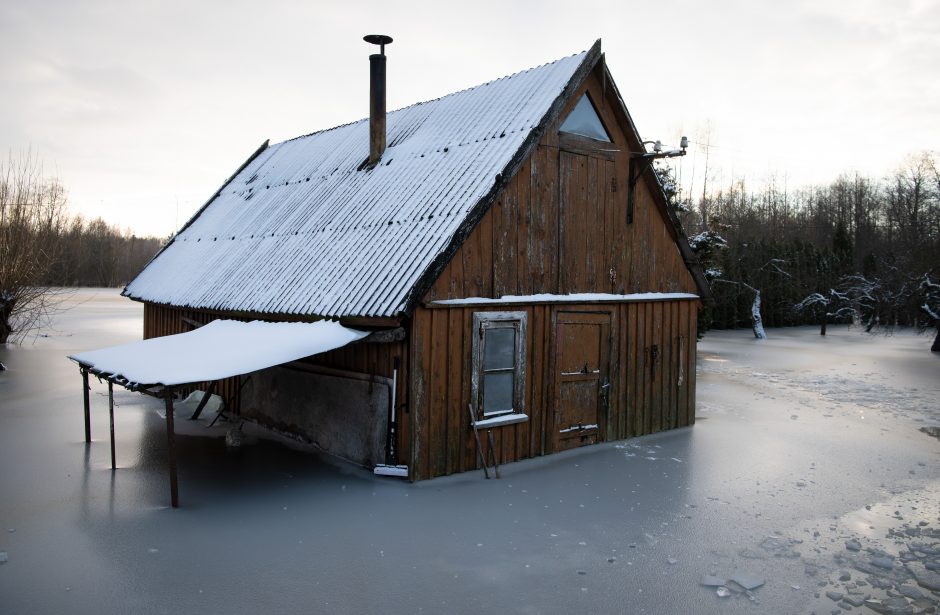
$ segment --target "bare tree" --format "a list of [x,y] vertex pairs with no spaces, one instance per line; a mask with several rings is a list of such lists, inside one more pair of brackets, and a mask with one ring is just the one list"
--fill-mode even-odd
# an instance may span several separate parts
[[[934,282],[930,274],[925,274],[923,277],[919,286],[919,291],[923,302],[920,307],[928,318],[930,323],[936,328],[936,336],[931,348],[931,352],[940,352],[940,283]],[[930,327],[926,323],[923,328],[925,330]]]
[[46,177],[35,155],[28,152],[16,157],[11,154],[6,162],[0,163],[0,343],[20,339],[25,333],[39,325],[53,308],[55,291],[42,285],[47,273],[59,257],[59,236],[65,219],[66,195],[63,187],[56,179]]
[[828,320],[835,319],[854,318],[858,316],[858,312],[854,306],[850,304],[850,298],[846,293],[832,287],[827,293],[814,292],[807,296],[793,307],[794,311],[800,312],[807,310],[817,311],[821,313],[820,336],[826,336]]

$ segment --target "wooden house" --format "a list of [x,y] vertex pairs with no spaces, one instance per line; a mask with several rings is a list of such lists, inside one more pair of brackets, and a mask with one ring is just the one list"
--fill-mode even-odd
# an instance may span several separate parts
[[[609,71],[598,41],[590,50],[463,91],[384,114],[384,52],[373,56],[373,118],[259,148],[124,291],[124,295],[144,303],[144,338],[181,333],[217,319],[311,322],[326,319],[373,334],[329,352],[222,381],[219,389],[231,407],[245,418],[300,435],[327,451],[369,467],[388,462],[406,465],[410,480],[426,479],[481,467],[470,416],[493,433],[492,444],[502,463],[693,424],[695,400],[696,315],[708,287],[652,170],[636,162],[647,152]],[[490,455],[490,440],[482,438],[483,453]]]

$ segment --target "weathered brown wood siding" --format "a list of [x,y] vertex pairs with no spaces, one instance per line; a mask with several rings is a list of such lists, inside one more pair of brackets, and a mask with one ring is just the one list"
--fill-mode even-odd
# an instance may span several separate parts
[[[405,342],[388,343],[365,343],[353,344],[306,359],[311,364],[392,378],[396,356],[399,359],[397,398],[398,418],[398,448],[400,460],[408,457],[411,438],[407,403],[408,391],[409,345]],[[185,318],[204,324],[219,318],[248,321],[260,316],[241,316],[217,312],[144,303],[144,339],[186,332],[194,328],[182,319]],[[218,382],[216,391],[238,412],[238,400],[236,395],[241,378],[233,377]],[[196,388],[205,388],[208,383],[202,383]]]
[[[697,301],[687,300],[563,306],[547,304],[532,305],[444,307],[431,305],[434,300],[548,293],[601,292],[619,294],[650,292],[697,293],[696,285],[676,245],[675,232],[646,178],[636,185],[634,222],[627,223],[627,192],[630,154],[641,151],[642,144],[628,141],[627,119],[618,111],[612,89],[605,89],[600,73],[595,70],[570,103],[440,275],[413,316],[411,334],[412,478],[423,479],[477,468],[478,463],[467,410],[470,399],[472,313],[476,311],[525,310],[528,319],[526,405],[529,422],[494,428],[501,461],[507,462],[552,452],[554,315],[559,310],[610,312],[610,409],[601,426],[600,440],[622,439],[694,423]],[[593,150],[582,141],[558,137],[558,126],[586,91],[614,142]]]
[[[483,311],[523,311],[527,314],[526,409],[528,422],[494,428],[500,462],[516,461],[553,452],[554,418],[554,383],[555,316],[560,312],[607,313],[610,317],[609,377],[611,386],[609,415],[599,417],[601,426],[600,441],[611,441],[689,425],[694,422],[696,305],[695,300],[603,304],[422,307],[414,312],[414,330],[427,333],[413,336],[411,406],[413,479],[418,480],[479,468],[467,407],[471,400],[471,342],[473,313]],[[489,451],[483,438],[484,453]],[[654,361],[653,345],[658,351]]]
[[[640,144],[629,143],[610,104],[599,105],[605,98],[601,82],[593,73],[581,91],[588,90],[614,142],[601,147],[618,150],[609,161],[610,152],[589,155],[568,151],[559,147],[558,124],[549,128],[533,155],[527,160],[446,267],[425,297],[426,301],[477,296],[495,298],[508,294],[603,292],[619,294],[642,292],[698,292],[675,243],[674,232],[645,180],[637,183],[634,222],[627,224],[627,193],[630,152],[640,151]],[[571,108],[581,96],[579,92],[572,97]]]

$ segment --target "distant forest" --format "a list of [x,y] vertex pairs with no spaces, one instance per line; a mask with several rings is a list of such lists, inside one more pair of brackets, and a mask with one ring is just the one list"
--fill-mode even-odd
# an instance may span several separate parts
[[[697,200],[681,192],[668,165],[655,168],[711,284],[715,299],[701,312],[700,330],[754,326],[758,298],[762,324],[771,327],[842,322],[861,322],[868,330],[907,324],[924,328],[940,326],[940,155],[929,151],[909,158],[900,167],[880,178],[843,174],[828,184],[790,189],[775,180],[756,188],[739,179],[715,190],[713,181]],[[29,289],[45,286],[121,286],[132,280],[170,238],[138,237],[97,218],[90,220],[67,213],[64,187],[44,177],[36,158],[28,156],[0,165],[0,309],[0,323],[41,300],[29,295]],[[940,334],[934,345],[940,350]]]
[[895,325],[936,326],[940,300],[940,160],[934,152],[909,157],[902,166],[881,179],[845,174],[828,184],[789,190],[776,181],[755,189],[738,180],[695,201],[677,191],[668,166],[656,169],[711,283],[715,301],[702,313],[701,328],[732,328],[750,325],[755,291],[760,291],[762,324],[772,327],[829,322],[860,322],[868,328],[889,328]]
[[56,233],[50,240],[56,242],[58,258],[51,262],[41,283],[48,286],[82,286],[119,287],[124,285],[137,275],[168,239],[149,237],[139,237],[109,224],[101,218],[87,220],[80,216],[66,218]]
[[[940,283],[940,159],[932,153],[909,157],[903,165],[882,179],[843,174],[829,184],[789,190],[775,181],[753,189],[740,180],[695,199],[677,192],[668,166],[657,170],[711,284],[715,301],[702,312],[701,328],[733,328],[751,325],[754,290],[760,290],[763,325],[772,327],[831,322],[866,321],[866,326],[932,325],[924,304],[936,300],[937,289],[924,286]],[[90,221],[79,216],[67,218],[57,233],[60,255],[48,270],[43,283],[58,286],[122,286],[135,276],[169,238],[138,237],[96,218]]]

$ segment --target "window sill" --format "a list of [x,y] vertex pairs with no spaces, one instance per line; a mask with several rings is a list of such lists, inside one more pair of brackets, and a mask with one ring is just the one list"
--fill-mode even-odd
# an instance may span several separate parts
[[519,413],[511,413],[492,418],[479,420],[474,423],[474,426],[478,428],[488,428],[527,422],[529,419],[528,415]]

